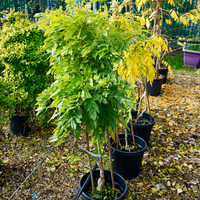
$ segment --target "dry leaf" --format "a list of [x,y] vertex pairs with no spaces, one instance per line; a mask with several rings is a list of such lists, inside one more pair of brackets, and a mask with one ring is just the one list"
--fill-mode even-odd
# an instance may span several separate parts
[[195,163],[200,164],[200,159],[198,158],[192,157],[190,160],[190,161]]
[[51,171],[49,167],[47,167],[47,171],[50,172]]
[[140,182],[136,185],[139,187],[143,187],[144,184],[141,182]]
[[44,184],[36,183],[35,186],[44,187],[45,185]]
[[4,164],[8,162],[9,160],[9,158],[5,158],[3,161]]
[[72,187],[74,184],[63,183],[65,186]]
[[65,161],[61,160],[58,164],[55,165],[53,165],[57,167],[58,166],[63,162]]

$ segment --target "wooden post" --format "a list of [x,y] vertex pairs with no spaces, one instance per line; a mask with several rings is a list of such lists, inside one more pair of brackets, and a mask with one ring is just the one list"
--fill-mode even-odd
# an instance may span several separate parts
[[113,172],[112,157],[111,152],[111,148],[110,139],[108,131],[107,132],[108,146],[109,157],[110,163],[110,170],[111,174],[112,186],[113,190],[115,190],[114,175]]
[[27,18],[29,18],[28,15],[28,7],[26,3],[25,5],[25,18],[29,19]]
[[116,143],[117,145],[116,146],[118,150],[119,148],[119,131],[118,126],[118,122],[117,120],[117,124],[116,135]]
[[76,4],[77,8],[81,9],[82,8],[81,4],[81,0],[76,0]]
[[[94,196],[95,194],[94,180],[93,175],[92,168],[90,154],[88,154],[89,168],[90,170],[91,182],[93,193]],[[86,148],[89,152],[89,136],[86,130],[86,136],[87,148]]]
[[134,130],[133,127],[132,120],[130,120],[131,128],[132,135],[134,146],[135,149],[136,147],[134,134]]

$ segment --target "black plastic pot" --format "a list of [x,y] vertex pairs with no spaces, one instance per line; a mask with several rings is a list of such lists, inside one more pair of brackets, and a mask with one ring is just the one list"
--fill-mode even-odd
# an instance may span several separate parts
[[[152,122],[148,124],[138,124],[132,123],[133,125],[134,135],[136,135],[140,137],[146,141],[147,145],[149,144],[150,137],[152,128],[155,123],[155,119],[152,115]],[[150,115],[148,113],[144,113],[141,118],[141,119],[145,119],[146,121],[150,122]],[[132,119],[136,119],[137,115],[137,111],[133,111],[131,112],[132,116]],[[130,130],[127,129],[127,131],[130,135],[131,133],[131,125],[129,121],[128,126]]]
[[164,76],[163,83],[163,84],[167,82],[168,66],[167,68],[162,62],[161,64],[161,68],[159,70],[159,74],[162,74]]
[[[113,170],[118,173],[126,179],[133,179],[131,178],[136,177],[139,175],[143,157],[144,151],[145,151],[147,147],[147,143],[141,138],[139,136],[135,136],[135,141],[137,145],[141,148],[141,150],[134,152],[129,152],[118,150],[112,147],[111,148],[113,163]],[[121,144],[124,145],[125,145],[125,134],[119,134],[119,139]],[[132,134],[128,134],[128,145],[133,144]],[[114,142],[112,138],[111,139],[111,144]]]
[[147,93],[151,95],[152,96],[156,96],[160,95],[161,91],[161,89],[164,77],[163,75],[159,74],[159,75],[163,77],[160,79],[154,79],[153,83],[152,84],[151,86],[150,82],[147,82]]
[[[122,193],[122,195],[118,198],[115,200],[122,200],[126,199],[127,191],[127,184],[123,177],[118,174],[114,172],[114,175],[115,187],[121,191]],[[85,189],[81,194],[82,200],[94,200],[85,194],[85,193],[91,185],[91,178],[90,180],[89,178],[88,183]],[[84,174],[82,178],[80,179],[78,187],[79,189],[79,191],[85,182],[89,174],[89,172],[85,174]],[[110,183],[111,185],[111,175],[110,171],[106,170],[104,170],[105,180],[106,183]],[[100,175],[100,174],[99,170],[95,170],[93,174],[95,183],[96,184],[98,179]]]
[[19,136],[28,136],[31,131],[31,129],[28,125],[28,116],[22,116],[16,115],[14,116],[9,118],[10,120],[10,130],[12,134]]

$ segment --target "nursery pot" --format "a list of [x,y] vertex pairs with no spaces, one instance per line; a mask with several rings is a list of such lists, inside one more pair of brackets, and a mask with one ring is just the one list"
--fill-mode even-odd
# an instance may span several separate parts
[[184,65],[187,66],[194,68],[198,68],[197,67],[200,63],[200,52],[198,51],[188,50],[184,48],[183,47],[184,57]]
[[[134,132],[134,135],[136,135],[140,137],[145,140],[148,146],[149,142],[152,128],[155,123],[155,119],[152,115],[151,118],[152,116],[152,122],[150,123],[150,115],[147,113],[143,113],[142,117],[140,117],[140,119],[144,119],[149,122],[149,124],[140,124],[132,123]],[[136,119],[137,115],[137,111],[131,111],[132,117],[132,119]],[[128,122],[128,126],[130,130],[127,129],[128,134],[129,134],[133,133],[131,131],[131,126],[130,122]]]
[[[145,151],[147,147],[147,143],[141,138],[140,137],[135,135],[135,140],[136,144],[140,149],[139,151],[131,152],[124,151],[118,150],[115,148],[111,146],[112,157],[113,161],[113,170],[118,173],[126,179],[133,179],[131,178],[136,177],[139,175],[143,157],[144,151]],[[125,145],[125,134],[119,134],[119,139],[121,144],[124,145]],[[133,144],[132,134],[128,134],[128,145]],[[114,141],[111,137],[111,145]]]
[[159,74],[162,74],[164,76],[163,83],[163,84],[167,82],[168,66],[167,68],[162,62],[161,64],[161,68],[159,70]]
[[151,86],[150,82],[147,82],[147,93],[151,95],[152,96],[156,96],[160,95],[161,91],[161,89],[164,77],[164,76],[160,74],[158,75],[163,77],[160,79],[154,79],[152,84]]
[[10,121],[10,130],[12,134],[19,136],[28,136],[31,131],[31,129],[28,125],[28,116],[22,116],[16,115],[12,117],[9,117]]
[[[121,191],[122,195],[115,200],[122,200],[126,199],[127,191],[127,184],[123,177],[118,174],[115,171],[114,174],[114,180],[116,189],[117,189]],[[87,192],[88,190],[91,185],[91,178],[90,180],[89,178],[88,183],[85,189],[81,194],[82,200],[93,200],[93,199],[85,194],[86,190]],[[81,189],[87,178],[89,174],[89,172],[85,174],[81,177],[81,178],[78,185],[79,190]],[[112,183],[111,178],[111,172],[107,170],[104,170],[105,180],[106,183]],[[95,184],[96,186],[97,181],[100,176],[100,172],[99,170],[95,170],[93,174]]]

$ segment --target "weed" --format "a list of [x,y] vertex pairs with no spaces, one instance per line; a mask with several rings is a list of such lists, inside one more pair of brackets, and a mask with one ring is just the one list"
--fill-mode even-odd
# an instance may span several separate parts
[[30,188],[30,184],[28,183],[24,185],[21,187],[28,189],[26,188]]
[[102,191],[99,191],[95,190],[95,195],[93,195],[93,190],[92,192],[90,187],[90,189],[91,193],[90,191],[88,195],[91,197],[94,197],[96,199],[108,200],[113,199],[117,199],[120,195],[121,197],[122,192],[121,194],[120,190],[117,189],[113,190],[109,183],[106,183],[103,187]]
[[32,139],[32,143],[35,147],[36,144],[36,140],[34,139]]
[[10,186],[6,186],[7,191],[8,190],[11,190],[11,187]]

